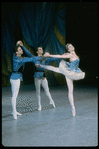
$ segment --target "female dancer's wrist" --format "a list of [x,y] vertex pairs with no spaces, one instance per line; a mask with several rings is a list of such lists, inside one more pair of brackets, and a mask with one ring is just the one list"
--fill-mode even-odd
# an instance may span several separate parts
[[50,54],[49,57],[53,57],[54,56]]

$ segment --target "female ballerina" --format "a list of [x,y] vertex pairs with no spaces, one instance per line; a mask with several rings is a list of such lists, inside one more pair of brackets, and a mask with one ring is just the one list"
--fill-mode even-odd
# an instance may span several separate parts
[[39,65],[37,66],[36,64],[37,67],[41,67],[49,70],[52,71],[63,74],[63,76],[64,74],[67,82],[68,90],[68,96],[69,100],[72,110],[72,115],[75,116],[76,114],[74,103],[73,96],[73,80],[77,80],[84,79],[85,75],[85,71],[84,73],[79,67],[79,62],[80,60],[78,56],[76,55],[74,46],[70,43],[69,43],[67,44],[66,45],[66,50],[69,52],[62,54],[64,55],[50,55],[48,52],[43,56],[48,57],[63,58],[69,58],[70,62],[67,62],[63,60],[59,63],[59,67],[57,67],[46,65]]

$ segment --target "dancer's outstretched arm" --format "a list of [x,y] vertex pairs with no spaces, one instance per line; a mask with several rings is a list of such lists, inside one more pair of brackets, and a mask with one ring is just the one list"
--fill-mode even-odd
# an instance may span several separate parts
[[65,53],[61,55],[52,55],[47,52],[44,54],[44,57],[48,57],[57,58],[70,58],[71,56],[71,54],[69,53]]

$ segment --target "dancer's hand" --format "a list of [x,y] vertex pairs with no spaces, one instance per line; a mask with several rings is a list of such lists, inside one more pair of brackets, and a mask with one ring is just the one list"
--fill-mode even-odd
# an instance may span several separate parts
[[41,68],[42,66],[43,65],[37,64],[35,64],[36,67]]
[[17,44],[21,46],[23,46],[23,42],[21,41],[17,41],[16,45]]
[[50,55],[49,51],[48,53],[47,51],[44,55],[44,57],[49,57]]

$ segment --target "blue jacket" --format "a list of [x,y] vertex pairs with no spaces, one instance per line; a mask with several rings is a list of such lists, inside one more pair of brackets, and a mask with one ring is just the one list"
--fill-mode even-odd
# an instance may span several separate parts
[[[37,56],[36,57],[34,56],[23,46],[22,48],[25,54],[29,57],[36,58],[36,63],[39,64],[45,65],[46,64],[53,61],[57,60],[59,58],[48,58],[42,59],[40,62],[39,58],[41,57]],[[44,74],[44,68],[39,68],[37,66],[34,74],[34,78],[42,79]]]
[[[44,57],[40,58],[33,57],[29,58],[27,57],[25,58],[19,57],[14,54],[13,55],[13,71],[11,75],[10,79],[12,79],[16,80],[20,78],[21,81],[23,81],[23,78],[22,73],[23,69],[24,69],[25,65],[26,62],[30,62],[37,63],[37,60],[39,60],[43,58]],[[22,70],[20,70],[21,68]],[[22,67],[23,67],[24,68],[22,68]]]

